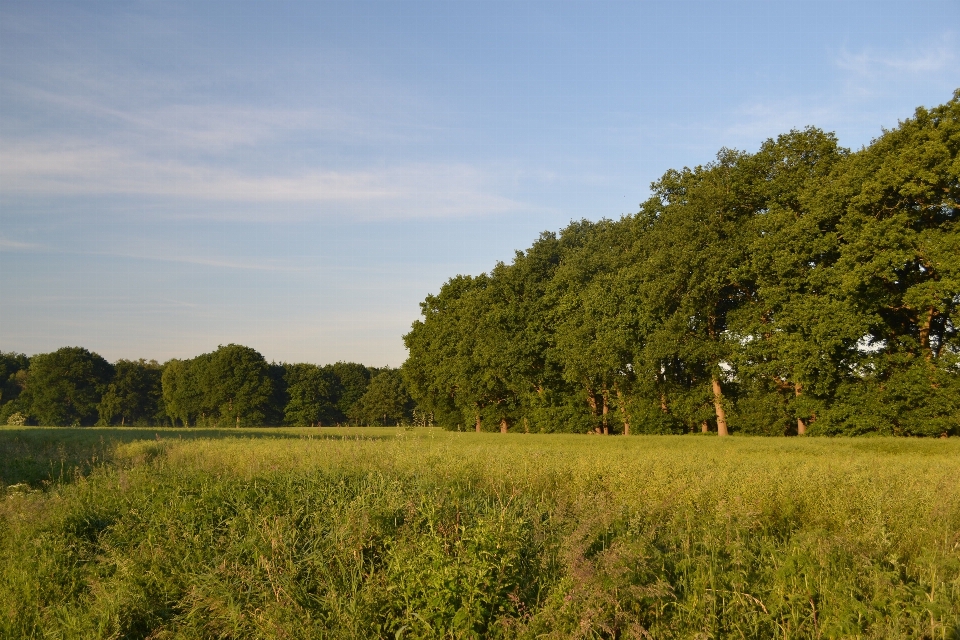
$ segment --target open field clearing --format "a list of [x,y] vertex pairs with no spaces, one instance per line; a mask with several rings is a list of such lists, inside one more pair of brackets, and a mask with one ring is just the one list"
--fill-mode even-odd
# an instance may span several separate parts
[[959,440],[714,438],[694,436],[634,437],[455,433],[429,429],[225,429],[0,429],[0,629],[6,638],[464,638],[483,637],[608,638],[960,638],[960,446]]

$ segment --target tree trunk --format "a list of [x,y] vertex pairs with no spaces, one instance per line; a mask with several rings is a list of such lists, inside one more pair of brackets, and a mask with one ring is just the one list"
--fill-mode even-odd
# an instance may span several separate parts
[[592,390],[588,388],[587,391],[587,398],[591,411],[591,415],[594,417],[593,424],[594,425],[592,429],[594,433],[600,433],[600,427],[597,426],[597,420],[598,412],[596,398]]
[[714,402],[717,421],[718,433],[719,436],[725,436],[729,435],[725,411],[722,405],[722,389],[718,379],[715,375],[712,379],[712,386],[714,397]]
[[663,413],[668,413],[668,408],[666,395],[664,389],[666,385],[666,378],[665,373],[658,373],[655,377],[656,380],[661,389],[659,394],[660,404],[660,408]]
[[627,413],[626,406],[623,396],[618,386],[617,385],[616,390],[618,405],[621,413],[624,427],[623,435],[629,435],[630,433],[629,414]]
[[[805,422],[802,418],[798,418],[797,423],[798,435],[805,435],[807,426]],[[795,383],[795,395],[798,399],[802,393],[802,383]]]
[[481,418],[479,413],[476,414],[475,431],[478,433],[482,432],[481,431]]
[[703,420],[701,424],[701,432],[705,434],[710,432],[709,431],[709,425],[707,420]]
[[602,425],[603,435],[609,435],[608,414],[608,408],[607,393],[605,390],[602,395]]
[[501,418],[500,423],[500,432],[504,434],[508,432],[508,423],[506,418]]

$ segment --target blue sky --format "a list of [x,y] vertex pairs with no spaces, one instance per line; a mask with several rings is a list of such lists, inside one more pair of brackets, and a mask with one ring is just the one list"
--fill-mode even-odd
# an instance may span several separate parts
[[0,2],[0,350],[32,354],[70,345],[83,345],[111,359],[189,357],[233,341],[252,346],[271,360],[399,365],[406,356],[401,337],[419,314],[419,302],[455,273],[480,273],[531,244],[542,230],[559,230],[573,219],[615,218],[636,211],[651,182],[668,169],[708,162],[721,146],[755,150],[764,139],[811,124],[837,133],[843,146],[858,148],[923,105],[942,104],[960,84],[960,3],[955,2],[348,2]]

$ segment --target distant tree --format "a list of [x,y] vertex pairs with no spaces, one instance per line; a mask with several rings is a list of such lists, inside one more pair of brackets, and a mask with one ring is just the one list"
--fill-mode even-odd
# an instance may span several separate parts
[[113,375],[113,367],[99,355],[80,347],[65,347],[54,352],[31,357],[24,393],[24,403],[30,416],[40,424],[62,426],[75,424],[92,425],[98,420],[97,407]]
[[287,366],[283,363],[272,362],[268,364],[268,376],[271,382],[272,393],[269,401],[268,420],[270,425],[278,425],[287,423],[284,418],[286,409],[289,403],[290,398],[288,394],[288,385],[286,381],[287,371]]
[[338,421],[348,421],[352,406],[365,394],[373,372],[371,369],[361,364],[349,362],[338,362],[331,365],[326,365],[323,370],[333,375],[332,395],[338,412]]
[[199,422],[205,418],[205,407],[200,378],[201,372],[205,365],[208,356],[204,355],[192,359],[184,360],[174,359],[167,362],[163,365],[161,380],[162,394],[164,405],[164,411],[175,426],[178,420],[183,427],[197,426]]
[[16,374],[20,371],[25,371],[29,365],[29,358],[23,354],[0,352],[0,405],[11,401],[17,398],[22,390],[22,387],[18,381]]
[[312,364],[300,363],[286,366],[284,379],[288,400],[284,410],[284,423],[290,425],[307,426],[335,423],[341,414],[335,403],[334,391],[338,385],[332,370]]
[[274,423],[278,417],[274,415],[272,402],[274,391],[270,368],[263,356],[252,348],[234,344],[220,347],[206,358],[198,375],[203,395],[203,407],[218,419],[220,424],[240,426],[254,426]]
[[146,361],[142,359],[134,361],[120,359],[114,364],[115,374],[98,406],[101,424],[152,424],[163,419],[162,381],[162,367],[155,361]]
[[9,416],[18,412],[22,412],[23,408],[17,401],[25,385],[26,377],[29,364],[29,358],[23,354],[0,352],[0,424],[5,424]]
[[414,403],[406,389],[404,381],[399,369],[385,368],[373,377],[364,394],[352,407],[350,418],[360,423],[370,425],[397,425],[412,420]]
[[162,386],[166,414],[173,420],[180,420],[184,425],[223,426],[253,426],[279,423],[282,416],[279,412],[278,392],[275,386],[278,375],[276,367],[268,364],[260,353],[251,348],[230,343],[214,351],[189,360],[172,360],[163,365]]

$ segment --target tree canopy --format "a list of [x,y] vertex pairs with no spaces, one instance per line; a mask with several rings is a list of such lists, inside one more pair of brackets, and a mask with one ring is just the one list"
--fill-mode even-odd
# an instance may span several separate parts
[[617,220],[575,221],[558,234],[546,233],[528,250],[478,276],[456,276],[421,304],[422,316],[404,338],[410,354],[402,373],[419,408],[432,412],[439,424],[455,429],[595,432],[602,433],[712,431],[716,432],[933,435],[960,434],[960,348],[955,315],[960,296],[960,158],[960,90],[949,103],[916,114],[856,153],[840,147],[834,135],[812,128],[792,131],[766,142],[754,153],[722,149],[710,164],[665,172],[637,213]]
[[23,392],[18,399],[25,409],[42,424],[63,426],[72,425],[92,425],[98,420],[97,408],[106,387],[113,375],[113,367],[99,355],[80,347],[65,347],[54,352],[31,357]]
[[[3,424],[80,425],[173,425],[214,427],[276,425],[313,426],[356,423],[381,423],[385,414],[393,425],[410,421],[412,402],[396,370],[381,370],[354,363],[340,362],[329,365],[270,363],[256,350],[242,345],[230,344],[190,359],[174,359],[161,364],[154,361],[121,359],[112,365],[96,353],[75,346],[29,358],[21,354],[0,352],[0,420]],[[382,372],[387,374],[375,394],[367,394],[371,379],[377,379]],[[380,417],[368,418],[372,409]],[[386,385],[388,377],[396,383]]]

